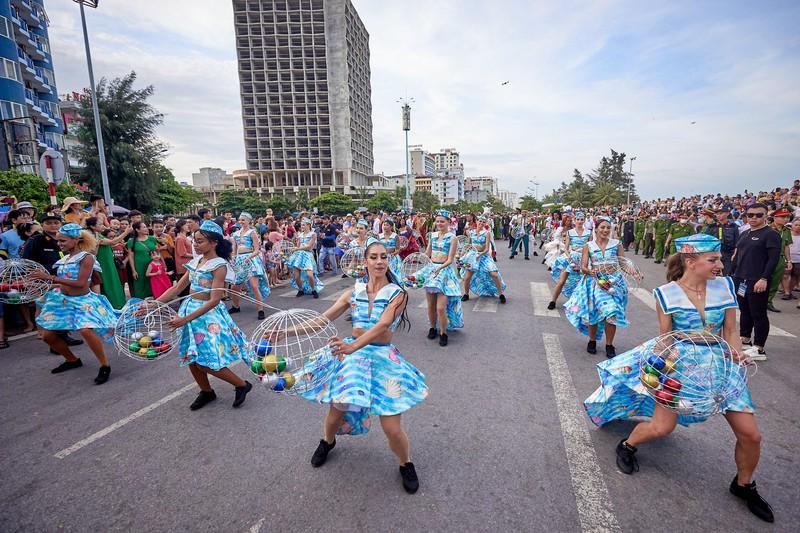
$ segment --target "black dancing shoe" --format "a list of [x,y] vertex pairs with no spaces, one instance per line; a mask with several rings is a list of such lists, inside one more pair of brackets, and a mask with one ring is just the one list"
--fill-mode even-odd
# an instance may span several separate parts
[[615,349],[616,348],[612,345],[607,344],[605,348],[606,356],[609,360],[617,355]]
[[212,390],[206,391],[201,390],[196,398],[190,406],[190,410],[194,411],[200,409],[210,402],[214,401],[217,397],[215,393],[212,388]]
[[74,361],[65,361],[55,368],[51,370],[51,374],[56,374],[64,372],[72,369],[81,367],[82,363],[81,359],[77,359]]
[[437,338],[438,334],[437,330],[434,328],[430,328],[428,334],[427,333],[427,338],[432,340]]
[[774,523],[774,515],[771,506],[758,493],[755,481],[743,486],[738,484],[738,475],[736,475],[730,485],[730,492],[734,495],[746,501],[749,510],[760,519],[770,523]]
[[108,381],[110,376],[111,370],[110,366],[101,366],[97,376],[94,380],[95,384],[99,385],[103,384]]
[[259,310],[258,312],[257,319],[260,320],[264,320],[265,318],[265,314],[263,310]]
[[320,298],[319,297],[318,292],[315,290],[314,289],[311,293],[313,298],[316,299]]
[[529,256],[525,256],[524,259],[525,260],[530,260],[530,257]]
[[622,439],[616,447],[616,463],[620,471],[628,475],[631,475],[639,470],[638,460],[636,459],[635,454],[637,452],[637,448],[629,445],[624,441],[627,439]]
[[514,259],[514,255],[513,254],[508,258],[511,260],[513,260]]
[[235,387],[235,399],[232,405],[233,408],[237,408],[241,406],[245,401],[247,395],[252,389],[252,383],[245,381],[245,386]]
[[67,345],[71,347],[81,345],[85,343],[82,339],[78,339],[71,337],[68,333],[64,333],[61,337],[65,342]]
[[465,302],[469,300],[469,294],[464,294],[461,299],[462,302]]
[[349,277],[345,274],[342,274],[341,277],[343,279]]
[[534,250],[533,253],[534,256],[538,257],[539,253],[538,255],[538,252]]
[[412,462],[409,462],[404,465],[400,465],[399,470],[401,475],[403,488],[407,493],[412,494],[416,493],[419,487],[419,480]]
[[499,295],[499,300],[501,304],[505,304],[506,302],[506,298],[504,294],[500,294],[502,295]]
[[439,345],[443,347],[448,345],[448,335],[445,333],[441,333],[439,336]]
[[297,295],[296,293],[296,297],[302,297],[304,295],[304,291],[302,290],[298,290]]
[[325,464],[328,455],[330,451],[334,448],[336,444],[336,440],[329,444],[323,439],[321,439],[320,442],[311,459],[311,465],[316,468],[321,466]]
[[556,302],[554,301],[550,301],[547,307],[548,310],[554,310],[556,307]]
[[587,349],[586,347],[587,352],[591,354],[595,354],[597,353],[596,342],[597,341],[591,340],[587,342]]
[[233,314],[238,313],[241,311],[239,307],[238,307],[233,306],[228,309],[229,314]]

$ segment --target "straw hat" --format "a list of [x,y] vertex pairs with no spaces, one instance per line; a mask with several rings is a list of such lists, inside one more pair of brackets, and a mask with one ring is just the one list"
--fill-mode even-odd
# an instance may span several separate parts
[[72,197],[65,197],[63,205],[61,209],[62,212],[67,212],[70,206],[77,203],[78,204],[84,204],[88,203],[87,201],[76,199],[78,198]]

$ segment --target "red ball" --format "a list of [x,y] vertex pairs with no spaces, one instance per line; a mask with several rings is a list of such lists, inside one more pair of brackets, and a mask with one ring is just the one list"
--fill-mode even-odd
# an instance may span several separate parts
[[663,386],[665,390],[669,392],[676,393],[681,390],[682,386],[681,382],[676,379],[672,378],[668,378],[663,381]]
[[671,404],[674,400],[674,395],[667,391],[663,390],[659,390],[655,392],[656,399],[659,403],[666,404]]
[[11,289],[11,287],[9,284],[5,283],[1,284],[0,285],[0,291],[6,292],[7,291]]

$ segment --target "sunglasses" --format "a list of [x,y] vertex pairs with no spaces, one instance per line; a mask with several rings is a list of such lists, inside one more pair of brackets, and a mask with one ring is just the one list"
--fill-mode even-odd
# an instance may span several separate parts
[[752,218],[762,218],[766,216],[766,214],[764,213],[747,213],[746,216]]

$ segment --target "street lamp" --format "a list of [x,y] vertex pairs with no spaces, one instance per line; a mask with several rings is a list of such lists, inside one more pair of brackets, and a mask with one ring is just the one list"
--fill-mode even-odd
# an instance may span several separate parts
[[630,162],[628,177],[628,184],[626,204],[630,207],[630,196],[632,180],[632,167],[633,161],[637,159],[636,155],[635,157],[631,157]]
[[538,182],[533,180],[536,178],[536,176],[534,176],[534,179],[530,180],[529,179],[529,183],[533,184],[535,188],[534,197],[534,198],[538,200],[538,186],[541,184]]
[[97,8],[100,0],[72,0],[79,4],[87,60],[94,119],[95,125],[100,168],[104,198],[106,205],[111,205],[111,200],[104,149],[96,91],[86,22],[84,5],[93,8]]
[[410,120],[411,109],[410,104],[414,102],[414,98],[409,98],[405,97],[397,99],[397,103],[402,103],[402,128],[405,133],[405,160],[406,164],[405,181],[405,193],[404,208],[406,211],[410,210],[411,204],[410,181],[410,159],[408,137],[410,129]]

